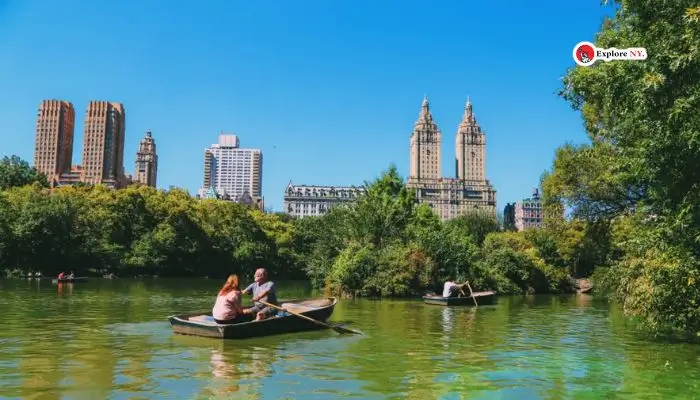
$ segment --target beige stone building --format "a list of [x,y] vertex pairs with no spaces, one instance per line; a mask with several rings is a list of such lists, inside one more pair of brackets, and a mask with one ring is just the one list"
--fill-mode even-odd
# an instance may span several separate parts
[[366,193],[364,187],[344,186],[294,185],[291,181],[286,187],[284,195],[283,212],[291,216],[299,218],[314,216],[320,216],[326,213],[332,208],[342,204],[346,204],[355,200]]
[[155,140],[152,136],[152,133],[149,129],[141,140],[139,145],[139,149],[136,156],[134,176],[132,179],[133,182],[137,182],[149,186],[156,187],[157,177],[158,159]]
[[91,101],[86,111],[82,159],[83,177],[83,182],[95,184],[105,184],[109,186],[120,187],[124,179],[124,169],[125,109],[121,103],[102,101]]
[[44,100],[38,108],[34,155],[34,165],[37,170],[47,176],[51,183],[62,174],[71,172],[75,118],[74,106],[69,102],[58,100]]
[[419,116],[410,139],[410,171],[407,186],[416,190],[417,202],[428,204],[444,220],[455,218],[470,211],[481,210],[496,213],[496,192],[493,186],[486,178],[486,137],[475,117],[471,102],[467,100],[463,118],[457,130],[456,139],[455,178],[442,177],[441,168],[441,133],[431,114],[428,100],[424,98]]

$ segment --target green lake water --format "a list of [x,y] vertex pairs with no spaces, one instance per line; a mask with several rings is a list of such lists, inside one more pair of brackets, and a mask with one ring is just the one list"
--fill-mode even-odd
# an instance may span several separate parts
[[[307,332],[240,341],[225,341],[172,334],[167,315],[211,308],[219,280],[95,280],[85,283],[54,285],[49,278],[39,283],[21,280],[0,280],[0,399],[289,399],[603,399],[700,399],[700,345],[652,342],[637,334],[616,308],[587,296],[501,297],[496,305],[473,308],[448,308],[424,305],[418,300],[341,300],[332,317],[366,333],[362,336],[340,335],[332,331]],[[279,298],[307,297],[311,292],[301,284],[278,282]]]

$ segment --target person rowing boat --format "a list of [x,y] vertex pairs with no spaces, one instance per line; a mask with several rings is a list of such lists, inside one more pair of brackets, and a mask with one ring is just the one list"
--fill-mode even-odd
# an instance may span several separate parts
[[260,268],[256,270],[254,277],[254,282],[247,287],[242,292],[242,294],[252,295],[252,301],[254,302],[254,306],[243,310],[244,314],[255,314],[257,321],[270,317],[276,314],[277,310],[257,301],[261,300],[274,305],[278,305],[276,294],[276,290],[274,282],[267,280],[268,275],[266,268]]
[[443,291],[442,296],[446,298],[451,297],[455,297],[461,295],[465,295],[464,288],[467,287],[467,283],[459,284],[453,280],[449,280],[445,282]]

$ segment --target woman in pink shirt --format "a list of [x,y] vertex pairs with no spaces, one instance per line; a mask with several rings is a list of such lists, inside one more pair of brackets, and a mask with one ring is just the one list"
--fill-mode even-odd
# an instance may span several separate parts
[[241,293],[239,286],[238,276],[232,273],[228,278],[219,292],[211,314],[218,324],[231,324],[245,321],[247,317],[243,314]]

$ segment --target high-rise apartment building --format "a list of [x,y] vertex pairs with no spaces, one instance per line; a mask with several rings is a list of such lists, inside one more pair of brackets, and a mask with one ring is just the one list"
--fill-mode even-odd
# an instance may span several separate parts
[[227,135],[222,133],[219,137],[218,143],[206,148],[204,154],[204,174],[202,187],[198,193],[200,197],[206,197],[211,190],[215,191],[218,197],[230,199],[236,201],[240,198],[251,197],[256,201],[262,198],[262,171],[263,157],[261,149],[251,149],[241,148],[239,138],[235,135]]
[[444,220],[452,219],[473,210],[481,210],[496,214],[496,192],[491,183],[486,179],[485,164],[486,136],[479,125],[473,112],[471,101],[467,100],[463,118],[458,128],[456,136],[455,178],[441,177],[441,133],[431,114],[428,100],[424,98],[419,116],[410,139],[410,171],[407,187],[415,189],[417,202],[427,204]]
[[121,103],[102,101],[90,101],[86,112],[84,134],[84,141],[82,157],[83,181],[87,183],[112,185],[119,187],[122,183],[124,176],[124,168],[125,110]]
[[136,154],[135,169],[133,181],[149,186],[156,187],[157,176],[158,160],[155,141],[150,130],[148,130],[143,138],[141,139],[138,152]]
[[72,159],[75,118],[74,106],[69,102],[58,100],[44,100],[38,108],[34,155],[34,165],[37,170],[47,176],[50,182],[56,180],[61,174],[70,172]]

